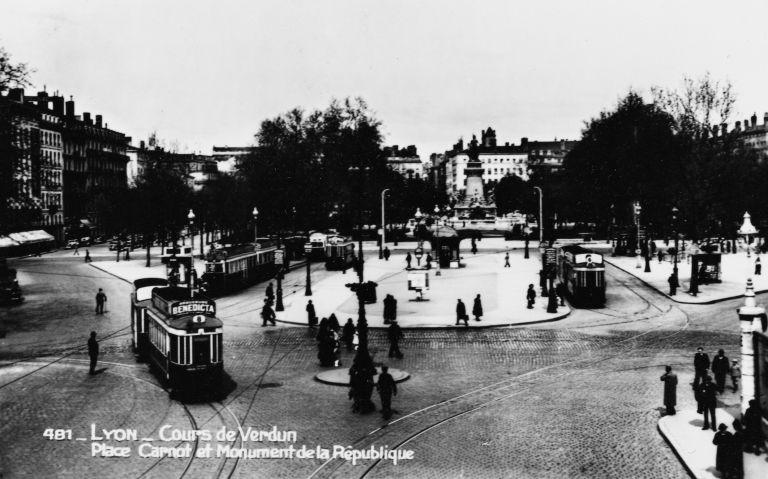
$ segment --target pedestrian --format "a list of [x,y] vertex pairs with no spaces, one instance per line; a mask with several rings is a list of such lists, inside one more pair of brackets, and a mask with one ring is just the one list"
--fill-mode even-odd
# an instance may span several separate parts
[[390,252],[389,248],[385,246],[383,253],[383,254],[385,261],[388,261],[391,253]]
[[505,257],[505,261],[504,268],[511,267],[509,257],[509,252],[506,252]]
[[750,399],[749,406],[745,412],[743,417],[746,437],[745,448],[745,452],[754,452],[755,455],[759,455],[763,446],[762,414],[759,402],[755,399]]
[[389,419],[392,413],[391,406],[391,399],[393,395],[396,396],[397,392],[396,384],[392,376],[388,372],[388,366],[384,365],[380,368],[382,369],[377,385],[382,405],[382,414],[385,419]]
[[703,348],[699,347],[694,357],[694,362],[695,376],[693,386],[695,389],[698,386],[701,378],[706,375],[710,365],[710,361],[708,355],[703,352]]
[[660,264],[662,263],[664,258],[664,254],[663,250],[659,249],[657,255],[658,259],[658,263]]
[[319,341],[323,339],[327,333],[329,329],[328,324],[328,320],[325,316],[320,320],[318,333],[316,339]]
[[755,261],[755,270],[754,274],[757,276],[761,275],[761,262],[759,257],[757,257]]
[[308,324],[309,328],[314,329],[317,324],[317,318],[315,308],[311,300],[309,300],[305,308],[307,313],[308,320]]
[[76,245],[74,250],[73,255],[79,255],[79,245]]
[[566,288],[564,284],[565,283],[560,282],[556,285],[555,289],[555,293],[559,299],[560,301],[560,306],[565,306],[564,301],[564,300],[566,293]]
[[464,303],[458,298],[456,309],[456,325],[459,325],[461,321],[464,321],[466,327],[468,327],[468,316],[466,313],[466,308]]
[[405,259],[407,264],[407,268],[405,268],[411,270],[411,264],[412,258],[410,252],[407,252],[406,258]]
[[478,293],[474,301],[473,307],[472,311],[475,321],[481,321],[481,319],[480,319],[483,315],[483,310],[480,293],[479,295]]
[[84,261],[87,263],[92,262],[92,261],[89,250],[87,248],[86,251]]
[[731,467],[730,459],[733,440],[732,434],[727,430],[727,426],[722,422],[718,427],[718,431],[714,436],[712,443],[717,446],[715,469],[723,473],[723,477],[728,477]]
[[676,289],[679,287],[679,283],[677,277],[674,272],[668,277],[669,291],[669,295],[673,297],[676,293]]
[[710,428],[710,417],[711,419],[711,429],[716,431],[716,397],[717,391],[716,386],[712,383],[709,374],[703,377],[703,382],[699,385],[698,389],[701,406],[704,416],[704,425],[701,430],[705,430]]
[[104,305],[107,301],[107,297],[102,288],[100,288],[96,296],[96,311],[95,309],[96,314],[104,314]]
[[273,305],[275,295],[274,294],[273,286],[271,282],[269,282],[267,287],[266,290],[266,297],[269,303]]
[[666,409],[666,415],[675,415],[676,398],[677,378],[676,374],[672,372],[671,366],[667,365],[665,368],[666,373],[661,376],[660,380],[664,382],[664,389],[663,402]]
[[90,337],[87,342],[89,358],[90,358],[90,365],[89,374],[92,375],[96,374],[95,370],[99,353],[99,345],[96,339],[96,333],[97,332],[93,331],[90,333]]
[[746,433],[739,419],[735,419],[732,424],[735,432],[733,433],[729,460],[731,468],[730,469],[730,476],[734,479],[742,479],[744,475],[743,460],[744,447],[746,443]]
[[264,305],[261,312],[262,320],[263,320],[262,327],[266,327],[268,320],[273,326],[277,325],[275,320],[276,318],[275,312],[271,309],[271,303],[268,298],[264,300]]
[[535,302],[536,294],[533,284],[529,284],[529,286],[526,294],[527,302],[527,309],[533,309],[533,306]]
[[471,251],[474,256],[477,252],[478,251],[476,243],[473,237],[471,245]]
[[735,393],[738,389],[738,382],[740,378],[741,372],[740,367],[737,360],[733,358],[730,370],[730,374],[732,382],[732,391]]
[[387,294],[384,300],[384,324],[389,324],[397,319],[397,301],[391,294]]
[[333,312],[328,318],[328,329],[333,331],[337,333],[337,334],[340,332],[341,328],[340,324],[337,318]]
[[343,328],[342,333],[342,340],[346,345],[347,351],[352,351],[353,347],[354,340],[356,329],[354,324],[352,318],[348,318],[348,319]]
[[428,252],[426,256],[426,269],[429,270],[431,269],[431,263],[433,260],[433,256],[432,258],[431,253]]
[[718,355],[713,358],[711,368],[714,375],[718,391],[721,395],[724,392],[726,377],[730,369],[730,361],[724,354],[724,350],[719,348]]
[[390,342],[389,358],[395,357],[402,360],[403,356],[399,348],[399,342],[404,336],[400,327],[396,320],[391,323],[388,329],[388,338]]

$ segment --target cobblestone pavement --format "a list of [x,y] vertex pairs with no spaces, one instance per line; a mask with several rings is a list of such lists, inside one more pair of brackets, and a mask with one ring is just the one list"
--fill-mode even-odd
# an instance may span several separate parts
[[[352,415],[346,389],[312,381],[318,370],[315,341],[305,328],[256,328],[245,325],[225,342],[225,367],[238,387],[219,403],[182,404],[168,396],[144,365],[135,363],[126,338],[117,335],[103,346],[104,373],[90,377],[81,351],[44,368],[57,358],[56,341],[34,344],[29,353],[51,355],[13,364],[14,356],[0,353],[8,362],[0,371],[0,471],[7,477],[231,477],[317,477],[361,477],[371,467],[367,477],[688,477],[683,468],[656,430],[662,393],[659,377],[665,364],[672,364],[680,375],[679,408],[693,408],[693,398],[686,386],[692,379],[691,356],[695,348],[737,350],[739,342],[735,300],[705,307],[674,305],[623,273],[609,269],[609,309],[578,310],[563,322],[521,328],[409,331],[401,346],[406,358],[391,363],[413,377],[400,385],[392,406],[398,411],[389,424],[378,414]],[[164,423],[183,428],[247,427],[298,431],[297,446],[387,446],[413,450],[416,459],[399,463],[364,461],[356,467],[346,461],[245,459],[224,461],[219,459],[90,458],[90,442],[43,440],[41,431],[52,426],[82,431],[93,422],[106,429],[129,427],[154,438]],[[383,361],[387,346],[383,331],[372,331],[370,342],[374,359]],[[343,368],[351,363],[351,353],[343,353]],[[260,443],[237,443],[236,447],[260,447]],[[725,394],[724,401],[737,401],[735,395]]]

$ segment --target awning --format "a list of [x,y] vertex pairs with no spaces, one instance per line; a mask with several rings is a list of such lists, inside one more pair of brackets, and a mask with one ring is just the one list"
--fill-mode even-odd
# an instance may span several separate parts
[[19,243],[6,236],[0,236],[0,248],[2,248],[18,246]]
[[52,242],[55,241],[55,238],[43,230],[34,230],[25,232],[11,233],[8,235],[12,240],[17,242],[20,244],[31,244],[51,241]]

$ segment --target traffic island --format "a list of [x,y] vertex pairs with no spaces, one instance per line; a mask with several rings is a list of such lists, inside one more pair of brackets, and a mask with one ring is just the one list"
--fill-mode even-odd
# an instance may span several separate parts
[[[348,387],[350,381],[349,372],[349,368],[339,367],[321,372],[315,375],[315,380],[322,383],[331,385]],[[396,383],[402,382],[410,378],[410,373],[405,371],[390,367],[388,371]],[[373,379],[375,384],[378,380],[378,377],[381,371],[381,367],[380,366],[376,368],[377,372]]]

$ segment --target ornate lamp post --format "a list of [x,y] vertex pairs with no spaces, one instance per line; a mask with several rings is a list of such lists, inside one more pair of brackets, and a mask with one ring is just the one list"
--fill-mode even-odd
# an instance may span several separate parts
[[191,208],[187,216],[189,224],[190,244],[190,255],[193,256],[194,244],[194,232],[193,227],[196,216]]
[[541,187],[535,186],[533,188],[538,191],[539,195],[539,249],[543,248],[543,243],[544,245],[543,238],[544,229],[543,218],[543,192]]

